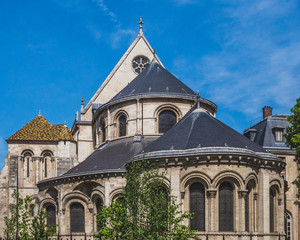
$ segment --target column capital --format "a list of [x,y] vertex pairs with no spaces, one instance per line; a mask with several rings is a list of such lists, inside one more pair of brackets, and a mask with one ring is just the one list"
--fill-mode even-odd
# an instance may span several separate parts
[[207,192],[207,196],[210,198],[215,198],[216,197],[217,189],[208,189],[206,190]]
[[242,190],[238,190],[238,194],[239,198],[245,198],[248,193],[248,190],[244,190],[240,189]]

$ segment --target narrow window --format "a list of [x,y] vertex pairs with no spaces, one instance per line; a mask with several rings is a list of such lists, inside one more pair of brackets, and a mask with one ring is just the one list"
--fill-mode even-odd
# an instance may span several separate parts
[[50,152],[48,151],[43,154],[44,168],[44,177],[47,178],[48,174],[48,167],[47,163],[48,165],[48,159],[49,161],[51,160],[51,156],[54,155]]
[[275,139],[276,142],[282,142],[283,140],[283,133],[284,129],[280,128],[273,128],[273,132]]
[[47,175],[47,158],[45,158],[44,161],[45,167],[44,172],[45,170],[45,174],[44,174],[46,179]]
[[220,185],[219,190],[219,231],[233,231],[233,204],[233,186],[228,182],[224,182]]
[[246,193],[245,200],[245,229],[248,233],[249,231],[249,216],[250,218],[249,213],[249,193],[250,192]]
[[204,186],[200,183],[196,182],[191,185],[189,190],[190,192],[190,213],[193,213],[192,219],[190,221],[190,229],[192,230],[205,231],[205,191]]
[[55,206],[51,205],[49,205],[46,209],[46,210],[49,215],[47,217],[47,226],[49,227],[56,226],[56,219]]
[[164,133],[166,132],[173,127],[176,123],[177,119],[176,115],[173,111],[169,110],[163,110],[159,115],[159,133]]
[[119,120],[119,134],[120,138],[122,136],[126,136],[126,123],[127,119],[125,115],[123,114],[119,117],[118,122]]
[[103,120],[102,120],[100,127],[101,128],[102,138],[102,143],[104,143],[106,139],[105,123]]
[[[98,215],[101,211],[102,206],[103,204],[101,199],[99,197],[96,201],[96,211]],[[100,229],[99,225],[97,223],[97,231],[101,230]]]
[[270,232],[274,232],[275,229],[274,228],[275,223],[274,225],[275,218],[274,217],[275,203],[274,205],[275,199],[275,192],[272,188],[270,191]]
[[26,161],[26,166],[27,164],[26,169],[27,174],[26,174],[28,178],[30,175],[30,160],[32,156],[33,155],[29,152],[27,152],[24,154],[24,158]]
[[288,212],[286,212],[286,240],[292,240],[292,217],[290,213]]
[[70,207],[70,222],[71,232],[85,232],[85,224],[84,207],[79,203],[73,203]]

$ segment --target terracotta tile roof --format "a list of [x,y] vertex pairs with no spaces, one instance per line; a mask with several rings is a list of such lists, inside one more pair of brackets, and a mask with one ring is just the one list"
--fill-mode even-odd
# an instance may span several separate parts
[[6,140],[9,141],[19,141],[17,140],[26,141],[58,141],[60,140],[75,141],[68,128],[62,124],[51,125],[43,116],[39,115],[33,119],[23,127],[10,137]]

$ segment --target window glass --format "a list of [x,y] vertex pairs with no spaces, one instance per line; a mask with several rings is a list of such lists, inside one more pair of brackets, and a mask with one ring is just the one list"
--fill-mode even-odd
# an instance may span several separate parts
[[173,111],[169,110],[163,110],[159,115],[159,133],[164,133],[166,132],[173,127],[176,123],[177,119],[176,115]]
[[85,232],[85,224],[84,207],[79,203],[73,203],[70,207],[70,220],[71,232]]
[[119,134],[120,138],[122,136],[126,136],[126,120],[127,120],[125,115],[123,114],[119,117],[118,121],[119,119]]
[[224,182],[220,185],[219,190],[219,231],[233,231],[233,204],[233,186],[228,182]]
[[193,213],[193,217],[190,221],[190,229],[192,230],[205,231],[205,191],[204,187],[201,183],[195,182],[197,183],[193,183],[190,187],[190,213]]

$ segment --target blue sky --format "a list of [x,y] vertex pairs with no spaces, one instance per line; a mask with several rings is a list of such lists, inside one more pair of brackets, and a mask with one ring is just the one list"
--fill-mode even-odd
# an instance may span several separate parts
[[199,90],[202,96],[211,100],[218,105],[217,118],[240,132],[262,119],[261,109],[265,104],[274,107],[273,113],[288,114],[300,93],[300,14],[299,1],[271,0],[232,0],[117,0],[113,1],[103,0],[41,0],[17,1],[0,1],[0,115],[0,168],[2,168],[7,150],[6,139],[38,114],[40,109],[43,116],[52,123],[65,123],[71,127],[82,96],[88,101],[104,80],[127,49],[138,33],[138,24],[139,16],[143,16],[145,36],[157,53],[166,68],[194,90]]

